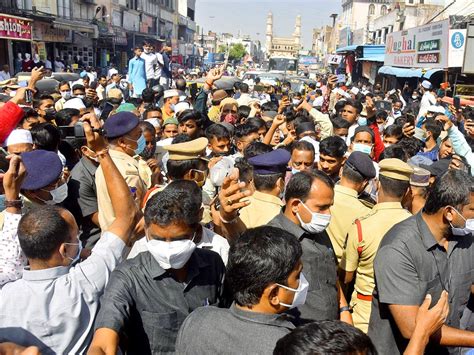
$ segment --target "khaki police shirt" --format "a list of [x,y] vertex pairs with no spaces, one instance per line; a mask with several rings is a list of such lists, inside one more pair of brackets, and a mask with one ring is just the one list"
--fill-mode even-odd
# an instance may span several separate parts
[[[388,202],[375,205],[371,213],[364,217],[360,218],[363,240],[359,243],[357,227],[354,222],[349,232],[347,243],[341,262],[341,268],[350,272],[357,270],[355,285],[355,290],[364,295],[371,295],[375,286],[373,265],[376,254],[380,244],[386,233],[396,224],[410,217],[412,215],[402,207],[400,203],[396,202]],[[357,249],[360,245],[363,249],[360,258]]]
[[327,232],[331,240],[337,259],[338,263],[340,263],[347,235],[354,221],[359,218],[368,214],[371,210],[358,199],[358,195],[356,191],[347,187],[339,185],[335,185],[334,205],[330,208],[331,214],[331,220],[327,230]]
[[253,228],[265,225],[278,215],[284,205],[281,199],[275,196],[257,191],[255,191],[253,195],[249,197],[250,204],[240,210],[240,218],[247,228]]
[[[141,206],[142,201],[147,189],[145,184],[139,174],[138,161],[126,154],[119,151],[110,149],[109,153],[111,157],[130,189],[135,188],[136,190],[134,194],[137,206]],[[95,181],[96,181],[98,204],[99,220],[100,226],[103,231],[108,229],[115,219],[115,214],[113,210],[111,200],[108,193],[103,171],[100,165],[96,172]]]

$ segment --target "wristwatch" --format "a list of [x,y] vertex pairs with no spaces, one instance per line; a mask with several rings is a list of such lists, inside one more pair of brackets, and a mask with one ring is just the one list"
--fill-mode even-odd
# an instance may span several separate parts
[[339,313],[342,313],[347,311],[351,313],[353,313],[353,311],[352,307],[348,306],[343,306],[345,307],[341,307],[339,310]]

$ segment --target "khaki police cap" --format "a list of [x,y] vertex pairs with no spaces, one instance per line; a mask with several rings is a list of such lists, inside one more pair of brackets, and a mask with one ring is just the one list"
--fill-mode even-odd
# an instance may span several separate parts
[[205,156],[205,150],[208,144],[208,138],[202,137],[187,142],[168,145],[163,147],[163,148],[169,152],[169,160],[183,160],[200,159],[207,160]]
[[379,164],[380,169],[379,174],[384,176],[398,180],[406,181],[410,181],[411,174],[413,173],[413,169],[411,166],[399,159],[393,158],[389,158],[381,161]]
[[415,186],[421,187],[425,187],[429,186],[429,181],[431,174],[428,170],[418,167],[413,167],[414,170],[410,178],[410,185]]

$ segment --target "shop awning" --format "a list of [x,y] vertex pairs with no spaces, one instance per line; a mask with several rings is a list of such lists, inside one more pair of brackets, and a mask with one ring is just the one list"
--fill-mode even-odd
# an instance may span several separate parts
[[358,46],[358,50],[361,49],[363,54],[362,53],[362,58],[358,58],[357,60],[359,61],[384,62],[385,54],[385,46],[383,45],[364,45],[362,46]]
[[357,61],[364,61],[375,62],[379,62],[383,63],[384,61],[384,54],[381,55],[365,56],[362,58],[358,58]]
[[383,66],[379,69],[378,73],[380,74],[391,75],[399,77],[409,78],[414,77],[418,77],[418,78],[422,77],[423,73],[421,69],[415,69],[401,68],[389,66]]
[[54,28],[62,29],[67,30],[71,30],[79,32],[90,33],[94,33],[97,26],[92,24],[87,24],[82,22],[74,21],[69,21],[55,20],[53,23]]
[[336,53],[339,54],[347,52],[355,51],[358,46],[359,45],[349,45],[351,46],[347,46],[336,49]]
[[427,70],[423,76],[424,78],[429,79],[431,78],[431,76],[438,72],[442,72],[444,70],[442,69],[429,69],[431,70]]

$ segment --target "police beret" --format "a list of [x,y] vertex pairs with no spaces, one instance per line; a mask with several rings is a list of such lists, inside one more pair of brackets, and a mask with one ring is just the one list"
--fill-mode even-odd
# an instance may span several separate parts
[[288,164],[291,157],[290,153],[284,149],[277,149],[270,152],[258,155],[247,160],[253,166],[255,174],[263,175],[267,175],[286,172]]
[[421,187],[425,187],[429,186],[430,172],[427,170],[416,166],[412,168],[414,169],[414,170],[410,177],[410,185],[415,186]]
[[381,175],[398,180],[406,181],[410,181],[410,178],[413,172],[414,171],[412,167],[403,161],[399,159],[395,158],[389,158],[383,160],[379,162],[380,172],[379,170],[379,175]]
[[432,163],[434,164],[428,165],[420,164],[420,167],[430,172],[431,176],[435,176],[435,177],[443,175],[444,173],[448,171],[450,162],[451,162],[451,159],[447,158],[449,159],[444,158],[446,159],[441,159],[436,162]]
[[187,142],[168,145],[163,147],[163,148],[169,152],[169,160],[182,160],[201,159],[205,160],[205,149],[208,144],[208,138],[202,137]]
[[32,150],[34,151],[22,153],[21,156],[26,169],[27,175],[22,184],[21,189],[26,190],[35,190],[43,188],[57,181],[61,176],[63,169],[61,161],[58,155],[54,152],[43,150]]
[[348,166],[352,169],[358,172],[366,179],[373,179],[376,175],[376,171],[373,163],[369,155],[358,151],[353,151],[350,155],[345,163]]
[[109,117],[106,121],[103,127],[106,133],[106,138],[115,138],[123,136],[130,132],[139,125],[139,120],[137,116],[130,112],[123,111],[115,114]]

